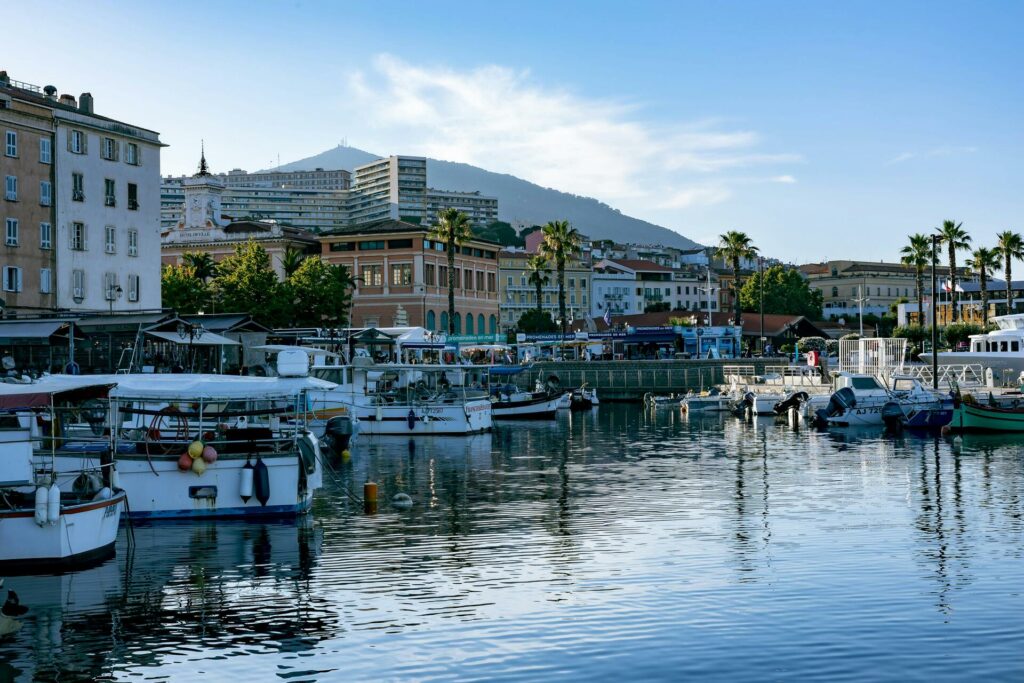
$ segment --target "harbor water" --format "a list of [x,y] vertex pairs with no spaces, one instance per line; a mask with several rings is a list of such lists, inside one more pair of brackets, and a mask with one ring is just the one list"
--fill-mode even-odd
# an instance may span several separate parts
[[[1024,441],[1017,437],[885,437],[877,430],[819,432],[759,418],[751,423],[726,416],[688,418],[677,410],[606,404],[590,412],[559,415],[558,421],[499,424],[494,433],[465,438],[360,440],[347,460],[334,460],[309,518],[296,523],[203,522],[158,524],[120,531],[116,558],[97,567],[61,576],[6,577],[28,609],[19,632],[0,641],[0,680],[326,681],[435,680],[1024,680]],[[378,513],[366,515],[358,498],[367,479],[380,485]],[[399,510],[389,503],[397,492],[410,495],[414,506]]]

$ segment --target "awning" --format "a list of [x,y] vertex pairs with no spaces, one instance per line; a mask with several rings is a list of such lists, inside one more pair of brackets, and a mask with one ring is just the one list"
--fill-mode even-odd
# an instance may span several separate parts
[[148,331],[145,333],[163,340],[182,345],[209,346],[240,345],[237,341],[228,338],[208,331],[197,337],[193,337],[191,343],[188,338],[182,339],[180,335],[176,332]]
[[55,400],[83,401],[91,398],[105,398],[113,385],[108,383],[96,383],[83,386],[65,386],[44,380],[36,384],[0,384],[0,411],[17,411],[49,406]]
[[673,333],[653,334],[627,334],[621,341],[628,344],[655,343],[661,343],[674,342],[677,336]]
[[55,321],[47,320],[41,321],[7,322],[0,323],[0,340],[11,339],[47,339],[55,333],[68,325],[67,321],[59,320]]

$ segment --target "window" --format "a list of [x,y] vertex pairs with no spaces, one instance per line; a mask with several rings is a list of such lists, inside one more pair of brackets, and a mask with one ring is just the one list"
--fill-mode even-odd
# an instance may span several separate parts
[[129,274],[127,279],[128,281],[128,285],[127,300],[130,302],[139,302],[140,286],[140,277],[136,274]]
[[[434,286],[436,283],[436,266],[433,264],[425,264],[424,271],[424,276],[425,284],[429,286]],[[435,329],[431,326],[428,326],[429,329]]]
[[105,179],[104,187],[105,185],[105,200],[104,202],[105,206],[112,207],[116,206],[116,194],[115,181],[112,179]]
[[570,305],[576,306],[576,296],[575,292],[571,293],[570,294]]
[[4,281],[3,285],[4,291],[11,292],[20,292],[22,287],[22,279],[21,268],[8,266],[4,268]]
[[118,142],[111,138],[104,138],[103,141],[102,158],[106,160],[116,161],[118,157],[119,147]]
[[362,266],[362,278],[364,286],[380,287],[383,286],[383,267],[379,264],[374,265],[366,265]]
[[40,138],[39,143],[39,159],[40,163],[48,164],[52,163],[52,141],[48,138]]
[[466,269],[468,270],[464,270],[464,277],[463,288],[466,290],[473,290],[473,271]]
[[45,294],[51,294],[51,270],[48,268],[42,268],[40,271],[40,293]]
[[84,176],[80,173],[72,173],[72,197],[73,201],[84,201]]
[[477,323],[477,334],[484,334],[485,332],[484,322],[484,318],[483,314],[478,314]]
[[441,322],[440,327],[440,331],[444,332],[448,332],[449,326],[449,319],[447,311],[442,311],[440,315],[440,320]]
[[40,249],[48,250],[52,248],[52,228],[50,223],[46,222],[42,222],[40,225]]
[[387,249],[395,249],[412,248],[413,244],[413,239],[397,239],[393,240],[387,240]]
[[5,155],[9,157],[17,157],[17,133],[14,131],[6,131],[6,136]]
[[127,208],[130,210],[138,210],[139,206],[138,199],[138,188],[136,183],[128,183],[127,187],[128,191]]
[[72,294],[77,303],[81,303],[81,301],[85,296],[85,274],[83,270],[72,270]]
[[[333,252],[346,251],[354,251],[354,243],[348,242],[331,242],[328,249]],[[131,208],[131,199],[129,194],[129,208]],[[129,188],[129,192],[130,194],[132,185],[130,183]]]
[[574,289],[575,287],[575,278],[569,278],[568,281],[568,288],[570,289]]
[[72,153],[79,154],[86,154],[86,146],[87,142],[85,134],[81,131],[75,130],[70,130],[68,136],[68,148]]
[[138,255],[138,232],[135,228],[128,230],[128,255],[134,257]]
[[436,313],[432,310],[428,310],[426,318],[426,329],[433,331],[437,329],[436,324]]
[[105,231],[105,253],[110,254],[116,253],[116,228],[113,226],[106,226]]
[[585,279],[581,279],[580,282],[580,288],[583,290],[587,289],[587,282]]
[[439,286],[447,287],[448,283],[448,271],[447,266],[439,266],[439,281],[438,279]]
[[5,199],[9,201],[17,201],[17,177],[15,176],[7,175],[5,182]]
[[385,249],[385,241],[365,241],[358,243],[359,250],[376,250]]
[[6,218],[6,235],[5,244],[8,246],[19,246],[19,223],[18,219]]
[[472,313],[466,315],[465,321],[466,329],[466,334],[470,335],[474,334],[474,319]]
[[484,272],[477,271],[475,276],[476,284],[476,288],[479,292],[484,290]]
[[391,264],[391,277],[390,284],[394,286],[406,286],[411,285],[412,275],[412,268],[411,264]]
[[527,282],[527,278],[525,276],[521,276],[520,278],[520,282],[521,286],[526,286]]
[[87,233],[85,224],[80,222],[72,222],[70,232],[70,250],[83,251],[87,249]]
[[507,286],[512,288],[513,284],[513,276],[509,275],[508,277],[507,275]]
[[50,206],[52,202],[52,184],[48,181],[40,181],[40,206]]
[[832,292],[831,296],[834,297],[838,297],[839,295],[838,291],[838,287],[834,286],[832,288]]
[[117,299],[118,278],[117,273],[111,272],[104,273],[104,296],[107,301],[113,301]]
[[133,143],[127,143],[125,161],[131,165],[140,165],[140,158],[137,144]]
[[487,278],[488,280],[488,291],[493,292],[497,292],[496,282],[497,274],[492,272],[488,274]]

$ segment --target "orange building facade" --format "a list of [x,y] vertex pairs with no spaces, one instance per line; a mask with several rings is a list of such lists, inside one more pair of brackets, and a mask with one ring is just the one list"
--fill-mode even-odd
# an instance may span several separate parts
[[[400,221],[383,221],[375,224],[337,230],[321,234],[322,257],[325,262],[346,265],[357,282],[352,298],[351,325],[359,327],[421,326],[433,331],[448,332],[448,263],[444,244],[430,239],[429,228]],[[466,335],[497,334],[499,325],[498,260],[499,245],[485,240],[472,240],[458,248],[455,260],[455,334]]]

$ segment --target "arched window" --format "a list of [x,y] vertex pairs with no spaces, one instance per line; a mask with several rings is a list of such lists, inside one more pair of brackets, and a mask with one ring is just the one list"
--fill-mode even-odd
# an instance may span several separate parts
[[489,334],[497,334],[497,321],[496,317],[492,314],[489,319]]
[[435,331],[436,329],[436,316],[434,310],[430,310],[427,312],[426,323],[426,327],[428,330]]
[[462,334],[461,316],[457,311],[454,315],[454,334]]
[[469,335],[474,334],[474,319],[472,313],[466,315],[466,334]]
[[441,322],[441,332],[448,333],[449,327],[449,317],[447,311],[442,311],[440,318]]
[[838,297],[839,295],[837,286],[833,286],[832,289],[832,297]]
[[483,314],[478,314],[477,323],[477,334],[485,334],[485,320]]

